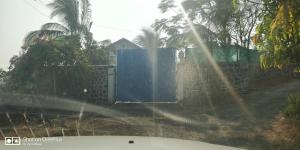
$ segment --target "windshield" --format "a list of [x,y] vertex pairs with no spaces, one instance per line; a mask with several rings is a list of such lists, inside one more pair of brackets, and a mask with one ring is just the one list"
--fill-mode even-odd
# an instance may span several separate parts
[[7,144],[7,139],[14,143],[16,137],[24,141],[30,138],[48,137],[93,136],[136,136],[172,138],[197,141],[248,149],[299,149],[300,115],[300,18],[300,1],[288,0],[132,0],[111,0],[107,1],[87,0],[24,0],[18,1],[2,0],[0,7],[1,22],[0,27],[1,54],[0,59],[0,137]]

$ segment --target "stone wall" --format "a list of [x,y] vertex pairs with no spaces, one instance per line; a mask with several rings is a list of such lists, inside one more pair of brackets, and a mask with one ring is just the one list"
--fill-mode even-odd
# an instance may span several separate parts
[[[183,85],[183,97],[189,97],[195,95],[200,95],[207,94],[205,95],[217,94],[221,95],[228,92],[228,86],[226,86],[219,76],[210,64],[196,64],[184,62],[178,65],[178,69],[177,76],[181,76],[180,79]],[[276,68],[262,69],[259,64],[245,63],[218,63],[218,65],[229,82],[236,92],[241,93],[247,93],[249,89],[249,82],[256,80],[263,80],[268,79],[285,76],[286,77],[295,77],[300,74],[299,72],[295,74],[295,68],[300,68],[300,64],[292,64],[281,69]],[[178,77],[176,81],[179,81]]]
[[[75,67],[71,68],[61,67],[56,70],[55,84],[49,84],[50,90],[51,90],[53,94],[50,93],[49,95],[55,95],[59,97],[69,98],[82,101],[87,101],[87,102],[96,104],[101,103],[106,103],[108,98],[108,68],[112,67],[111,66],[103,65],[96,65],[94,66],[90,66],[88,71],[84,72],[80,72],[81,70],[77,71]],[[73,78],[69,78],[69,74],[71,74],[71,73],[75,74]],[[72,69],[74,70],[71,72],[67,70],[71,70]]]
[[[195,95],[199,95],[223,94],[228,92],[228,86],[226,86],[224,82],[216,72],[211,65],[207,64],[203,64],[199,65],[188,63],[184,63],[180,65],[178,69],[183,74],[182,78],[183,82],[183,87],[184,97],[189,97]],[[229,82],[232,87],[238,92],[247,92],[249,83],[250,80],[256,76],[258,66],[254,64],[229,63],[219,63],[218,65],[222,71],[225,77]]]

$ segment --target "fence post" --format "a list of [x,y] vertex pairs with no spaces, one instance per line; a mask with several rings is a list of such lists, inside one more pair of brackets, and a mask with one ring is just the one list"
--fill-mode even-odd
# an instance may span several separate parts
[[108,90],[108,101],[109,103],[113,103],[114,102],[114,98],[115,92],[114,93],[115,89],[115,70],[114,70],[115,68],[114,67],[110,67],[107,69],[108,77],[108,88],[107,86]]

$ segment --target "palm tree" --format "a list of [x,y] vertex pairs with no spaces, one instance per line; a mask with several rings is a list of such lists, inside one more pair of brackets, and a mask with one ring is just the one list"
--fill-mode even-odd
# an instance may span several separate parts
[[150,28],[143,28],[142,31],[143,33],[142,34],[137,36],[134,41],[139,45],[140,45],[145,48],[151,50],[156,49],[156,48],[161,46],[163,44],[161,40],[159,39],[159,35],[154,31]]
[[41,29],[29,32],[24,39],[24,46],[25,48],[33,44],[38,40],[52,39],[64,35],[79,36],[83,43],[89,43],[92,39],[92,35],[90,31],[92,25],[91,18],[91,13],[90,4],[89,0],[56,0],[46,5],[52,9],[50,18],[56,17],[60,17],[61,23],[47,23],[41,26]]

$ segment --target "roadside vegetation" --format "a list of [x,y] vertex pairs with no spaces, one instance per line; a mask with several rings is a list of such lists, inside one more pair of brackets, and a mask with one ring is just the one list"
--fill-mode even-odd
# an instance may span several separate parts
[[288,101],[282,113],[278,115],[277,116],[272,124],[272,128],[266,132],[266,137],[271,141],[279,146],[284,148],[287,149],[298,149],[300,146],[300,138],[299,134],[300,130],[300,99],[299,95],[290,95],[288,99]]

